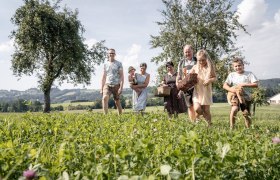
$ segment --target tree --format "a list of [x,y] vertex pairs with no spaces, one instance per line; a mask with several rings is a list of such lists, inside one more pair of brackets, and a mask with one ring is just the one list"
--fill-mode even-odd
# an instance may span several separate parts
[[253,114],[255,114],[256,105],[257,106],[268,105],[269,103],[267,101],[267,97],[265,95],[266,90],[264,88],[260,87],[256,88],[254,88],[252,94],[252,98],[253,102],[252,100],[253,106]]
[[83,34],[84,29],[81,23],[78,19],[78,11],[73,12],[65,7],[61,12],[59,6],[60,0],[58,0],[53,5],[47,0],[24,0],[25,4],[16,10],[15,14],[12,18],[12,22],[17,26],[16,30],[12,31],[11,38],[14,38],[15,51],[12,57],[12,67],[14,74],[20,77],[23,75],[31,75],[35,74],[38,78],[39,87],[44,92],[44,112],[50,112],[50,94],[51,88],[55,80],[60,84],[65,81],[76,84],[81,83],[88,85],[90,83],[91,73],[94,73],[94,66],[103,62],[107,49],[104,45],[104,41],[99,42],[89,49],[89,48],[84,42]]
[[[217,71],[219,71],[218,77],[219,87],[225,78],[228,71],[230,57],[236,54],[239,54],[238,48],[235,47],[234,39],[238,38],[235,31],[240,30],[247,32],[244,26],[238,22],[238,16],[236,12],[232,10],[233,0],[193,0],[189,1],[173,0],[162,0],[166,8],[167,9],[161,11],[164,21],[156,23],[160,26],[160,31],[158,36],[151,36],[151,42],[152,48],[162,48],[162,52],[157,56],[152,58],[152,61],[157,63],[166,61],[170,58],[176,65],[183,56],[182,50],[185,44],[191,44],[194,48],[194,53],[200,49],[206,49],[210,55],[211,59],[215,62]],[[158,69],[162,72],[162,66]]]
[[36,101],[32,101],[30,100],[28,101],[27,102],[28,110],[32,112],[38,112],[42,110],[42,106],[41,102],[37,100]]

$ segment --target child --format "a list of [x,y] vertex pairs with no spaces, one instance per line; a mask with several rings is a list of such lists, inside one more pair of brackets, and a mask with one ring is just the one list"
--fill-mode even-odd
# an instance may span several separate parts
[[130,86],[133,85],[137,85],[137,81],[136,77],[135,68],[132,66],[131,65],[128,69],[128,73],[129,73],[128,79]]
[[217,80],[216,79],[216,74],[214,66],[207,53],[206,50],[199,50],[197,53],[197,64],[193,66],[193,67],[190,72],[198,74],[197,76],[198,80],[198,82],[194,87],[193,99],[195,114],[196,112],[196,120],[198,120],[200,116],[203,116],[207,122],[209,127],[212,125],[211,120],[210,105],[213,103],[212,98],[212,83]]
[[137,74],[135,73],[136,69],[132,66],[131,65],[128,69],[129,77],[128,75],[128,80],[131,88],[136,91],[137,95],[139,96],[141,92],[142,91],[138,88],[134,88],[133,84],[134,85],[135,85],[139,84],[137,82]]
[[[245,125],[248,129],[249,128],[251,124],[250,109],[251,101],[250,92],[250,88],[257,88],[258,86],[258,81],[256,77],[252,72],[246,71],[244,69],[244,63],[242,59],[240,58],[234,58],[232,64],[232,66],[235,72],[231,72],[228,76],[223,86],[223,88],[229,92],[229,94],[232,93],[235,95],[230,99],[231,108],[230,117],[230,129],[234,128],[236,116],[240,108],[243,113],[243,115],[245,119]],[[244,99],[241,100],[237,95],[241,93],[239,92],[242,91],[242,95]],[[246,102],[240,102],[240,100],[244,101]]]

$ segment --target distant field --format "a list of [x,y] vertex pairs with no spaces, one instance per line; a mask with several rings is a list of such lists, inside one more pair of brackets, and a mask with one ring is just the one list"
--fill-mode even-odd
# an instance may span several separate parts
[[[228,103],[215,103],[211,106],[211,110],[214,115],[216,111],[220,112],[217,114],[224,113],[229,113],[229,111],[230,107]],[[275,112],[275,113],[279,112],[280,115],[280,105],[270,105],[268,106],[261,106],[256,107],[256,114],[258,114],[260,112],[264,113]],[[80,105],[85,105],[83,106],[95,104],[93,103],[95,102],[76,102],[72,103],[65,103],[51,104],[52,107],[63,106],[65,110],[66,109],[69,105],[75,106]],[[153,106],[149,107],[149,105],[146,109],[146,112],[163,112],[163,106]],[[94,109],[91,111],[96,112],[102,112],[102,109]],[[124,112],[132,112],[132,109],[124,109]],[[108,110],[111,112],[115,112],[117,110],[113,109]],[[73,111],[74,112],[82,112],[87,110],[82,110],[80,111]],[[72,112],[72,111],[68,111],[66,110],[68,112]]]
[[72,102],[69,102],[65,103],[59,103],[51,104],[51,107],[63,106],[64,108],[69,106],[69,105],[73,106],[82,105],[86,106],[87,105],[92,105],[95,103],[93,102],[74,102],[70,103]]

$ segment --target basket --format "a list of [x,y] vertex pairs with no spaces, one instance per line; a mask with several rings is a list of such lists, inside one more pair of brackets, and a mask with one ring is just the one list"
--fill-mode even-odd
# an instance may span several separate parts
[[171,88],[172,87],[166,86],[160,86],[157,88],[157,92],[156,96],[162,97],[169,96],[170,96]]

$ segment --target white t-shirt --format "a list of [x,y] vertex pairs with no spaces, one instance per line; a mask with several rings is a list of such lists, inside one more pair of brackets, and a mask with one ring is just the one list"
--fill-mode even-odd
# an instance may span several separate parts
[[106,73],[106,80],[105,84],[113,85],[117,85],[120,84],[120,70],[124,70],[123,69],[122,63],[116,60],[112,61],[114,62],[106,61],[104,65],[104,70]]
[[[236,86],[242,83],[254,83],[258,82],[258,80],[256,76],[251,72],[247,71],[244,71],[244,73],[240,74],[236,72],[231,72],[228,76],[225,82],[226,83],[230,86]],[[244,87],[245,97],[250,97],[251,93],[251,88],[247,87]]]

